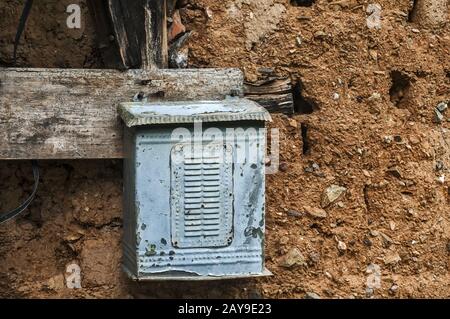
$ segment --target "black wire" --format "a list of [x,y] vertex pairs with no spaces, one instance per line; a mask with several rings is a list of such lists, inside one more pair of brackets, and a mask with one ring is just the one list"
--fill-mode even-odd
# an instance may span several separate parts
[[[32,192],[30,196],[18,207],[8,212],[4,213],[0,213],[0,225],[16,217],[26,210],[31,203],[34,199],[38,189],[39,181],[39,169],[37,161],[32,160],[32,167],[34,180],[34,184]],[[19,22],[14,44],[14,49],[13,62],[14,66],[16,65],[17,55],[17,51],[22,33],[23,33],[26,23],[28,17],[34,0],[26,0],[24,6]]]
[[32,192],[30,196],[18,207],[6,213],[0,214],[0,224],[2,224],[16,217],[26,210],[31,203],[34,199],[38,189],[39,181],[39,170],[37,162],[33,160],[32,163],[32,167],[34,180],[34,184]]
[[26,0],[24,6],[19,22],[16,34],[14,45],[13,61],[14,65],[16,64],[17,56],[17,51],[21,37],[25,28],[26,23],[32,7],[33,1],[34,0]]

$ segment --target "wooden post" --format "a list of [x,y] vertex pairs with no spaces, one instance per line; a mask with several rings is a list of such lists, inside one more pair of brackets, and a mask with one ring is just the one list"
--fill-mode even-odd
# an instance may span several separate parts
[[167,68],[168,66],[167,20],[167,7],[166,0],[147,0],[145,7],[145,27],[147,38],[146,44],[144,47],[144,54],[145,58],[142,65],[143,70],[156,67],[161,68]]
[[[105,62],[108,66],[113,66],[117,65],[116,55],[119,57],[121,68],[130,69],[140,69],[167,68],[168,62],[167,43],[166,0],[135,0],[131,1],[123,0],[91,0],[89,6],[95,21],[97,34],[100,46]],[[115,42],[115,46],[107,45],[111,40]]]
[[87,4],[92,17],[93,22],[95,26],[96,34],[95,36],[98,44],[99,49],[103,58],[103,61],[106,67],[112,69],[124,69],[125,65],[119,53],[119,48],[108,8],[107,0],[89,0]]

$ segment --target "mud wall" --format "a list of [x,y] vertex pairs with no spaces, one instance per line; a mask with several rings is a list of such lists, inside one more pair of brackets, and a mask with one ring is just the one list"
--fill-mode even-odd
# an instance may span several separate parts
[[[194,32],[190,45],[190,67],[241,67],[248,81],[253,82],[263,77],[262,68],[271,68],[278,76],[289,76],[296,84],[296,116],[275,115],[272,126],[281,129],[281,172],[267,177],[267,229],[266,264],[275,275],[265,279],[202,284],[184,284],[183,290],[170,284],[134,285],[120,272],[122,215],[121,204],[121,161],[75,161],[41,162],[42,172],[40,189],[36,200],[25,216],[0,228],[0,297],[267,297],[277,298],[296,297],[350,298],[385,297],[449,297],[450,250],[449,127],[450,111],[443,111],[440,118],[436,119],[436,106],[450,99],[449,24],[426,28],[411,18],[414,0],[378,1],[379,7],[368,11],[369,1],[357,0],[332,1],[244,0],[190,0],[180,10],[183,23]],[[83,0],[83,29],[72,32],[65,27],[65,7],[76,0],[41,0],[33,9],[19,54],[19,66],[84,68],[103,67],[96,49],[92,24]],[[12,208],[29,192],[32,183],[29,162],[0,162],[0,210]],[[0,65],[5,66],[11,63],[12,47],[21,1],[0,0]],[[82,289],[68,289],[65,284],[66,266],[74,263],[81,267]],[[336,187],[330,189],[331,184],[339,186],[340,197],[329,205],[321,205]]]

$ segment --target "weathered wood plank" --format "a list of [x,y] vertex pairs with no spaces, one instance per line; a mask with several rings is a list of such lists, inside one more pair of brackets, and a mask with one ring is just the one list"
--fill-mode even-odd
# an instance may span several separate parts
[[131,1],[123,0],[104,0],[102,4],[99,4],[91,9],[95,12],[101,12],[100,16],[104,15],[103,11],[108,11],[108,21],[98,21],[96,26],[97,32],[101,35],[111,25],[118,48],[119,54],[124,68],[133,69],[144,68],[142,69],[159,68],[167,68],[168,62],[166,8],[166,0],[135,0]]
[[236,69],[158,70],[131,70],[124,72],[114,70],[34,69],[20,69],[0,68],[0,159],[60,159],[83,158],[122,158],[122,127],[117,115],[116,109],[119,103],[134,100],[167,100],[222,99],[227,95],[243,94],[243,77],[241,71]]
[[254,101],[262,105],[270,112],[276,112],[288,114],[294,114],[294,102],[292,90],[292,84],[290,79],[271,78],[257,83],[246,83],[244,89],[245,97]]

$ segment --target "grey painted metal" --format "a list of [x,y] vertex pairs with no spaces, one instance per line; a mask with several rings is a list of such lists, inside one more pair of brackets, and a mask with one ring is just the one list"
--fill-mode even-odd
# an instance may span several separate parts
[[196,121],[208,122],[237,121],[249,120],[262,121],[271,121],[270,115],[263,107],[252,101],[240,98],[231,97],[222,101],[174,102],[167,102],[162,104],[158,102],[148,103],[145,102],[123,103],[119,106],[119,113],[127,127],[158,124],[193,123]]
[[[131,278],[138,280],[201,280],[261,276],[269,274],[264,265],[265,189],[265,151],[266,141],[264,119],[271,119],[266,111],[248,100],[233,98],[240,111],[230,111],[230,99],[220,102],[197,102],[145,104],[123,104],[121,110],[132,110],[143,122],[153,124],[126,127],[124,137],[125,160],[124,165],[124,252],[123,265],[126,272]],[[168,108],[166,117],[170,124],[156,124],[151,118],[160,118],[166,104]],[[261,114],[260,120],[247,120],[243,115],[254,111],[256,107]],[[192,123],[185,110],[192,112],[192,105],[202,105],[195,111],[196,123]],[[221,116],[236,119],[226,122],[208,117],[211,111]],[[130,117],[122,111],[125,121]],[[199,119],[205,119],[200,128]],[[141,112],[139,108],[153,112]],[[186,134],[178,134],[180,129]],[[212,131],[214,135],[206,134]]]
[[178,144],[172,148],[171,157],[171,183],[172,241],[173,247],[182,248],[227,247],[233,238],[233,204],[230,199],[233,195],[233,178],[232,174],[233,164],[233,148],[231,144],[211,143],[203,147],[202,157],[192,158],[193,145],[187,144]]
[[204,276],[192,275],[181,273],[181,274],[173,272],[166,274],[154,274],[146,276],[137,277],[133,274],[128,272],[126,268],[125,269],[126,274],[133,280],[138,281],[152,281],[156,282],[163,281],[208,281],[229,280],[264,277],[272,276],[274,274],[266,268],[264,269],[263,273],[257,274],[228,275],[226,276]]

